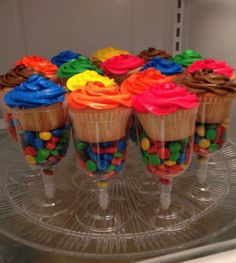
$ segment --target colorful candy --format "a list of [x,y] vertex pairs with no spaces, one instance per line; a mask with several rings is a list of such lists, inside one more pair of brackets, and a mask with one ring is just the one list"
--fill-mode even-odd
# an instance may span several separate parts
[[89,176],[94,175],[102,176],[107,178],[112,176],[118,172],[123,168],[127,153],[126,149],[127,147],[126,138],[119,139],[121,140],[111,142],[93,143],[86,142],[76,139],[74,143],[76,152],[77,152],[81,168],[86,169],[86,171]]

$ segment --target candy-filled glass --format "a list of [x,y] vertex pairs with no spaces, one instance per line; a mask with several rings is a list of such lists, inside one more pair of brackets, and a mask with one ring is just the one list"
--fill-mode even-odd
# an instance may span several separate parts
[[30,191],[30,198],[23,205],[23,207],[27,212],[45,217],[46,216],[54,216],[67,210],[71,205],[71,197],[66,196],[66,192],[55,187],[53,166],[58,163],[61,159],[65,157],[69,145],[70,127],[68,121],[66,104],[61,103],[57,103],[49,106],[34,108],[36,109],[25,109],[13,108],[12,111],[18,137],[19,143],[25,159],[30,166],[38,167],[41,171],[43,182],[43,186],[38,188],[37,192]]
[[126,136],[128,121],[131,113],[131,109],[123,107],[118,107],[113,109],[98,111],[92,109],[90,110],[79,111],[70,108],[69,111],[73,129],[74,145],[77,158],[80,166],[80,170],[92,178],[96,178],[98,190],[95,197],[88,199],[87,203],[81,206],[76,216],[78,222],[92,231],[99,232],[106,232],[118,230],[127,222],[127,215],[122,214],[122,203],[109,197],[108,180],[119,173],[125,164],[127,152],[127,141]]

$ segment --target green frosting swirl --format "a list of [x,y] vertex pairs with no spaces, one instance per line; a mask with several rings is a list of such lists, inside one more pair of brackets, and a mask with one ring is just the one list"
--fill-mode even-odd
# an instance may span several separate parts
[[178,64],[182,65],[183,66],[187,67],[193,63],[194,61],[199,60],[204,58],[200,55],[201,54],[195,52],[194,50],[190,49],[186,49],[184,52],[173,57],[172,58],[171,60]]
[[102,69],[101,69],[94,65],[91,61],[86,58],[82,56],[80,56],[76,59],[74,59],[69,61],[65,63],[60,66],[57,72],[57,75],[61,78],[69,78],[74,75],[85,71],[86,70],[91,70],[95,71],[100,74],[104,73],[103,72]]

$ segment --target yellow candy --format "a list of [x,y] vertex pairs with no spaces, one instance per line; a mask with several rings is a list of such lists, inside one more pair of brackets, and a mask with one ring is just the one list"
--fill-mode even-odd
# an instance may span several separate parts
[[50,140],[52,136],[53,135],[49,132],[40,132],[39,134],[39,138],[45,141]]
[[108,183],[106,182],[99,182],[96,184],[100,187],[103,187],[108,186]]
[[197,135],[202,136],[200,137],[204,137],[205,133],[205,128],[202,126],[197,126],[196,131]]
[[211,142],[209,140],[205,139],[201,139],[199,142],[199,146],[204,149],[208,148],[210,146]]
[[30,155],[25,155],[25,158],[28,163],[32,165],[36,164],[36,161],[34,157]]
[[125,50],[118,49],[113,47],[107,47],[98,50],[92,54],[91,59],[93,61],[99,61],[103,62],[108,59],[121,54],[129,54],[129,52]]
[[168,166],[173,166],[177,163],[175,162],[177,161],[168,160],[164,161],[164,164]]
[[228,129],[228,124],[226,123],[221,123],[221,125],[224,129]]
[[145,151],[147,151],[148,150],[150,146],[150,142],[147,138],[143,138],[141,142],[141,148]]
[[71,91],[76,91],[74,90],[82,89],[84,85],[85,86],[87,82],[91,81],[92,82],[100,82],[104,84],[105,86],[105,87],[113,85],[115,85],[115,83],[114,79],[110,79],[109,77],[100,75],[95,71],[91,70],[87,70],[85,71],[77,74],[69,78],[67,82],[66,83],[67,88]]
[[185,164],[182,164],[181,166],[185,171],[187,169],[189,165]]

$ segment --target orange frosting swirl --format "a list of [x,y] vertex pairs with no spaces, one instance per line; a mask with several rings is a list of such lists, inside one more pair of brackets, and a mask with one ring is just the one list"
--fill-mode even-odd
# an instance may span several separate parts
[[159,71],[158,71],[153,68],[147,68],[149,69],[139,72],[135,73],[132,75],[121,84],[121,91],[125,93],[130,93],[128,94],[135,95],[140,94],[144,92],[150,88],[154,87],[158,84],[162,83],[171,82],[173,78],[172,76],[168,76],[168,77],[164,75]]
[[38,56],[26,56],[16,61],[16,65],[20,65],[22,64],[26,66],[30,67],[34,70],[38,72],[42,73],[46,76],[51,76],[56,74],[57,70],[58,69],[56,65],[53,64],[48,60],[42,57]]
[[103,83],[97,82],[87,82],[84,89],[75,91],[68,95],[68,103],[71,108],[79,110],[83,110],[88,108],[93,109],[100,110],[111,109],[115,108],[119,106],[132,107],[131,97],[129,94],[121,92],[117,85],[105,87]]

